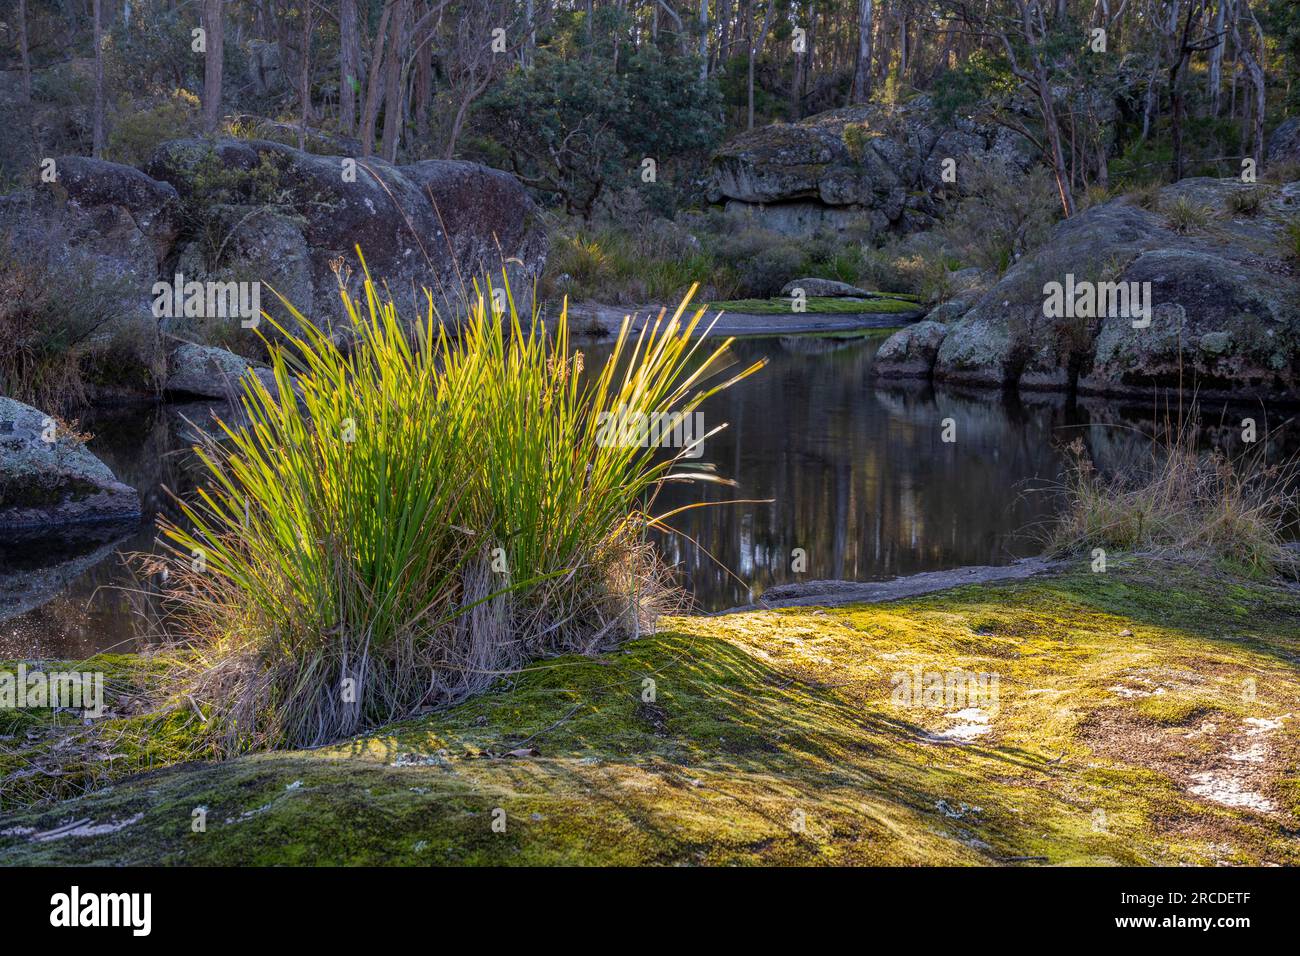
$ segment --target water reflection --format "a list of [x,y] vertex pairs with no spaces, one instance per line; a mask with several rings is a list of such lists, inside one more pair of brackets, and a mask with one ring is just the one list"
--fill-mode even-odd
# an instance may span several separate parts
[[703,608],[714,609],[748,602],[776,583],[824,578],[868,580],[966,564],[1002,563],[1040,550],[1027,528],[1049,516],[1057,502],[1050,488],[1061,473],[1060,431],[1075,422],[1063,403],[1025,403],[985,393],[967,395],[926,386],[874,383],[869,368],[879,340],[859,341],[819,354],[770,342],[743,341],[735,347],[743,363],[766,354],[769,368],[711,400],[704,410],[708,427],[725,420],[733,426],[709,441],[705,456],[740,484],[735,490],[676,486],[665,492],[666,507],[699,500],[772,499],[764,504],[721,505],[685,512],[674,525],[683,533],[662,544]]

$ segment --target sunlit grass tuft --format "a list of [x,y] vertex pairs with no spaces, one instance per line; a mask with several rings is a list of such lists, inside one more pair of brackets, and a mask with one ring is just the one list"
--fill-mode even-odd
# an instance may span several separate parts
[[570,349],[563,315],[551,334],[532,316],[523,322],[505,288],[506,309],[497,312],[492,288],[476,291],[462,325],[443,325],[430,302],[422,317],[408,327],[367,274],[360,303],[345,293],[347,348],[291,308],[298,334],[270,320],[286,343],[270,346],[275,383],[271,390],[251,374],[242,381],[245,425],[222,423],[222,437],[197,448],[208,482],[184,509],[186,523],[163,525],[175,557],[170,591],[193,645],[175,691],[201,711],[224,750],[317,744],[461,699],[541,654],[589,651],[643,630],[672,596],[644,535],[655,492],[665,479],[718,480],[709,470],[654,447],[608,441],[610,415],[690,415],[709,395],[762,366],[757,362],[726,382],[717,378],[731,363],[727,342],[707,349],[693,333],[705,314],[663,316],[635,335],[626,321],[603,368],[591,370]]

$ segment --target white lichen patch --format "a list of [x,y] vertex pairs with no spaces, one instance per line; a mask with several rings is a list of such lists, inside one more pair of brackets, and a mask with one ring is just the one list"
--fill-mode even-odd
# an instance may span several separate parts
[[1270,813],[1276,811],[1276,805],[1264,795],[1250,789],[1242,780],[1232,776],[1214,771],[1209,771],[1192,775],[1193,785],[1188,789],[1193,794],[1228,807],[1252,809],[1261,812]]
[[1255,763],[1265,763],[1269,752],[1268,748],[1261,744],[1256,743],[1243,750],[1234,751],[1228,754],[1228,759],[1233,761]]
[[1274,718],[1259,718],[1251,717],[1245,718],[1244,723],[1248,725],[1246,732],[1249,737],[1269,733],[1282,728],[1285,720],[1291,717],[1290,713]]
[[30,839],[37,842],[45,842],[67,838],[79,838],[103,836],[117,832],[137,823],[143,818],[143,813],[138,813],[130,817],[119,821],[111,821],[97,824],[86,818],[46,831],[31,834]]
[[944,715],[946,719],[960,722],[946,729],[927,734],[925,739],[940,743],[968,743],[991,731],[991,715],[986,711],[977,707],[969,707],[954,713]]

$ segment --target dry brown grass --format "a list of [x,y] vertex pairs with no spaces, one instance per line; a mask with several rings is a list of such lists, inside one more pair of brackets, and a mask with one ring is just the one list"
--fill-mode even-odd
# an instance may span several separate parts
[[1286,545],[1296,527],[1300,493],[1300,457],[1271,463],[1266,460],[1267,436],[1261,435],[1251,450],[1234,457],[1218,450],[1206,452],[1197,448],[1195,415],[1179,424],[1166,421],[1161,434],[1152,439],[1150,458],[1118,473],[1102,475],[1088,456],[1081,439],[1068,446],[1073,465],[1066,480],[1067,505],[1048,537],[1049,552],[1057,554],[1077,553],[1095,549],[1148,552],[1195,561],[1207,561],[1255,576],[1295,575],[1300,568],[1300,556]]

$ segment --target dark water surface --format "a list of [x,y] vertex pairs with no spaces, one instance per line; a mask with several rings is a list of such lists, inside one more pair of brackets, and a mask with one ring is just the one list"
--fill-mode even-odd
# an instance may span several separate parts
[[[874,382],[869,370],[881,337],[850,339],[805,338],[740,340],[733,348],[742,364],[768,357],[768,368],[710,400],[703,408],[705,429],[727,422],[730,427],[705,442],[703,458],[738,486],[673,485],[665,489],[652,510],[657,514],[696,500],[719,504],[682,513],[670,522],[681,534],[660,538],[661,549],[703,610],[746,604],[775,583],[829,578],[866,581],[971,564],[1000,564],[1041,551],[1041,526],[1061,504],[1054,487],[1062,475],[1065,444],[1080,436],[1103,469],[1146,456],[1148,444],[1134,427],[1150,432],[1152,410],[1100,401],[1073,402],[1060,395],[1010,395]],[[125,587],[134,583],[119,555],[153,548],[153,525],[0,539],[0,657],[83,656],[109,647],[134,648],[142,630]],[[206,420],[204,406],[152,406],[98,411],[82,416],[82,428],[95,434],[89,445],[122,480],[140,489],[148,514],[170,507],[166,487],[185,493],[194,477],[185,422]],[[1241,414],[1203,410],[1202,417],[1225,423],[1202,434],[1206,444],[1232,444]],[[591,370],[608,355],[608,345],[582,345]],[[1278,434],[1279,454],[1296,446],[1294,426]],[[759,504],[726,504],[737,499],[771,499]],[[804,570],[796,573],[797,548],[803,552]],[[956,441],[942,440],[947,419]]]

